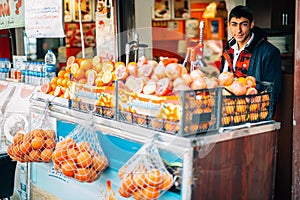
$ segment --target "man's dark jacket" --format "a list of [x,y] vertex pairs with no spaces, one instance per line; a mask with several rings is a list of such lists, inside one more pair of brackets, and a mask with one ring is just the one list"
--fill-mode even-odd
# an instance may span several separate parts
[[[255,76],[256,80],[260,82],[265,81],[274,83],[274,98],[275,104],[279,100],[281,89],[281,55],[279,49],[267,41],[267,34],[261,28],[255,27],[251,30],[254,34],[254,38],[252,42],[251,42],[249,46],[245,47],[245,51],[252,53],[248,70],[248,76]],[[236,41],[233,38],[228,41],[224,47],[224,51],[228,50]],[[223,72],[224,65],[225,61],[224,57],[222,55],[222,63],[220,71]]]

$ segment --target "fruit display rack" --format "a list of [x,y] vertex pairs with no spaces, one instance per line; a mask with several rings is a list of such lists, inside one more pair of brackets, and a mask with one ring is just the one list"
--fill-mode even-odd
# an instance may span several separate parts
[[272,120],[273,114],[274,101],[273,92],[273,84],[269,82],[261,82],[257,84],[258,92],[254,94],[244,95],[238,96],[228,93],[228,89],[227,91],[226,88],[223,88],[223,93],[227,93],[227,95],[223,94],[222,103],[222,126],[225,127],[233,126],[248,123],[254,123],[264,121]]
[[209,89],[179,91],[169,96],[146,95],[127,91],[116,82],[114,85],[114,92],[109,93],[106,91],[102,92],[97,101],[96,105],[89,102],[58,98],[45,94],[38,94],[32,97],[44,101],[46,101],[66,107],[70,109],[86,113],[91,112],[96,116],[138,126],[157,131],[186,137],[192,135],[203,134],[214,131],[218,131],[222,127],[229,127],[249,123],[253,123],[272,120],[274,100],[273,93],[273,84],[268,82],[262,82],[257,84],[258,90],[257,94],[252,94],[237,96],[231,93],[224,87],[220,87]]

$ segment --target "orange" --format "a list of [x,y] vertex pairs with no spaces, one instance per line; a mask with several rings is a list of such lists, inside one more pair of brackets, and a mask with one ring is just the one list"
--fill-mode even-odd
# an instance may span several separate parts
[[53,151],[52,149],[45,149],[41,152],[40,156],[41,160],[45,162],[50,162],[51,160],[52,155]]
[[67,67],[72,65],[72,64],[76,62],[76,60],[75,56],[72,56],[68,57],[66,64],[67,64]]
[[91,169],[89,171],[89,177],[87,181],[88,182],[90,183],[96,180],[100,177],[100,173],[97,173],[95,170]]
[[53,138],[49,138],[45,140],[44,147],[47,149],[53,149],[55,147],[56,143],[54,139]]
[[89,169],[85,168],[78,168],[75,173],[75,179],[80,180],[78,181],[84,182],[88,180],[89,178],[89,173],[90,173]]
[[68,82],[69,80],[65,78],[61,81],[63,82],[60,84],[64,87],[67,87],[68,86]]
[[41,149],[44,143],[44,141],[43,137],[39,136],[35,136],[32,140],[31,143],[33,149],[37,150]]
[[71,65],[67,66],[66,65],[65,69],[67,73],[70,73],[71,71]]
[[51,84],[57,84],[57,81],[59,77],[53,77],[51,81]]
[[265,120],[267,118],[268,114],[268,109],[264,108],[263,108],[260,113],[260,118],[261,120]]
[[108,165],[106,165],[107,163],[106,158],[103,158],[99,155],[94,155],[92,159],[92,167],[96,172],[100,172]]
[[90,85],[94,85],[96,79],[97,73],[95,70],[91,69],[90,69],[86,71],[85,75],[87,80],[87,84]]
[[31,143],[27,141],[25,141],[21,144],[20,145],[20,151],[23,152],[23,153],[28,155],[32,149]]
[[61,69],[58,73],[58,77],[60,78],[64,78],[64,76],[66,72],[64,69]]
[[85,168],[89,167],[92,163],[92,159],[91,155],[87,152],[80,152],[77,156],[76,161],[77,159],[77,165],[80,167]]
[[51,84],[47,83],[45,83],[41,85],[40,91],[46,94],[48,94],[52,89]]
[[121,167],[118,172],[118,176],[121,180],[124,176],[124,174],[125,176],[128,171],[127,166],[125,165]]
[[61,77],[59,78],[58,79],[56,84],[59,86],[62,86],[62,82],[64,79],[65,78]]
[[27,142],[25,141],[30,142],[31,142],[34,137],[34,134],[31,132],[30,132],[26,133],[26,135],[24,137],[23,142]]
[[249,118],[250,121],[254,121],[258,120],[259,115],[258,114],[257,112],[253,112],[255,113],[250,113]]
[[114,66],[113,62],[109,61],[106,61],[102,63],[102,71],[105,72],[112,72],[114,68]]
[[13,143],[16,144],[21,144],[22,143],[24,138],[24,134],[20,132],[17,132],[13,139]]
[[[129,192],[124,191],[124,189],[120,187],[118,190],[118,191],[120,195],[121,196],[127,198],[131,197],[132,194],[128,193]],[[135,199],[136,199],[136,198],[135,197]]]
[[50,129],[45,129],[47,130],[44,130],[46,137],[47,138],[51,138],[55,139],[56,137],[55,131]]
[[224,107],[225,109],[225,113],[229,115],[233,115],[235,110],[234,107],[235,109],[235,104],[234,100],[230,99],[225,99]]
[[105,71],[102,77],[102,82],[105,84],[107,84],[111,82],[113,77],[111,72],[110,71],[106,71],[106,73]]
[[70,72],[68,72],[66,71],[63,77],[65,79],[69,80],[70,78]]
[[100,57],[96,55],[96,57],[95,55],[92,59],[92,63],[95,67],[98,63],[99,65],[101,61],[101,58]]
[[79,151],[74,148],[69,148],[68,150],[67,148],[68,159],[73,161],[76,162],[78,153],[78,152]]
[[62,163],[60,167],[61,170],[64,175],[70,177],[74,177],[74,175],[76,170],[76,166],[74,162],[70,161],[65,161],[67,162]]
[[247,81],[246,78],[242,77],[240,77],[236,79],[238,80],[236,81],[243,83],[245,85],[247,85]]
[[232,116],[223,116],[222,119],[222,124],[225,126],[231,123],[232,119]]
[[82,60],[80,64],[80,68],[84,70],[85,71],[86,71],[92,68],[93,64],[92,66],[92,61],[89,59],[86,59]]
[[247,103],[245,99],[238,99],[236,102],[236,111],[240,113],[246,113],[247,105]]
[[80,152],[89,152],[89,154],[92,150],[92,148],[91,144],[85,141],[83,141],[79,143],[78,144],[77,146]]
[[160,183],[159,188],[161,190],[168,190],[172,187],[173,183],[173,179],[171,175],[165,172],[163,176],[163,181]]
[[153,187],[149,186],[143,189],[142,190],[142,194],[144,198],[149,199],[157,199],[160,195],[160,191],[156,188],[158,187]]
[[13,157],[14,156],[13,147],[14,147],[13,144],[9,145],[7,148],[7,152],[10,157]]
[[54,93],[55,90],[57,86],[57,84],[51,84],[51,92],[49,92],[49,94]]
[[251,87],[256,87],[256,78],[252,76],[248,76],[246,77],[247,85]]
[[42,129],[35,129],[31,131],[34,137],[38,136],[44,138],[45,136],[44,130]]
[[59,97],[63,94],[62,86],[58,86],[58,88],[57,86],[54,92],[54,96]]
[[247,89],[246,94],[247,95],[254,95],[258,93],[256,88],[252,87],[251,87]]
[[74,74],[74,77],[78,80],[86,78],[85,77],[85,73],[84,69],[80,68],[79,68],[74,72],[73,76]]
[[40,153],[41,155],[40,151],[36,150],[32,150],[29,154],[29,157],[30,161],[40,161]]
[[74,139],[72,138],[67,138],[63,140],[58,143],[57,142],[56,149],[62,149],[67,150],[69,148],[76,148],[76,143]]
[[136,191],[137,187],[134,184],[132,179],[132,175],[130,174],[127,175],[122,179],[120,189],[124,191],[126,194],[131,195],[132,195],[133,192]]
[[53,152],[52,156],[52,160],[57,164],[59,164],[67,160],[68,158],[67,150],[65,149],[57,149]]
[[142,189],[139,189],[135,191],[135,193],[134,191],[132,195],[135,200],[143,200],[147,198],[144,198],[144,196],[142,192]]
[[145,181],[145,175],[143,171],[136,171],[138,172],[134,172],[132,176],[133,182],[136,187],[142,188],[146,186],[147,185]]
[[79,69],[79,65],[77,63],[73,63],[71,66],[71,70],[70,68],[71,74],[75,74],[75,72]]
[[13,153],[13,154],[15,157],[19,157],[19,158],[23,156],[24,154],[24,152],[21,152],[20,149],[20,145],[13,145],[13,151],[12,149]]
[[148,185],[152,186],[156,186],[160,184],[162,181],[162,174],[160,170],[158,169],[153,169],[147,173],[145,177],[145,179],[148,184]]

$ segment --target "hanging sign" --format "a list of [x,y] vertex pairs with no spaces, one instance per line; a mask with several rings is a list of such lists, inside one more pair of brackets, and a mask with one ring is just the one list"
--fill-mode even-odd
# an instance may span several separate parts
[[24,1],[22,0],[0,0],[0,29],[6,29],[13,28],[24,27],[25,23],[24,12],[25,12],[24,5]]
[[61,0],[46,0],[42,1],[36,0],[25,0],[25,29],[27,37],[34,38],[57,38],[65,36],[63,26],[63,5]]

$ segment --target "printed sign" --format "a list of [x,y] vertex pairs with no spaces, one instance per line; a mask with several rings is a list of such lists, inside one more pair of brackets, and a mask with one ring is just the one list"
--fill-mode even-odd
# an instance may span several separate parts
[[24,1],[22,0],[0,0],[0,29],[7,29],[11,28],[24,27],[25,23],[25,19],[24,14],[25,10],[24,7]]
[[39,0],[25,0],[25,29],[27,37],[34,38],[57,38],[65,36],[64,32],[63,23],[63,11],[62,4],[61,0],[44,0],[42,4]]

